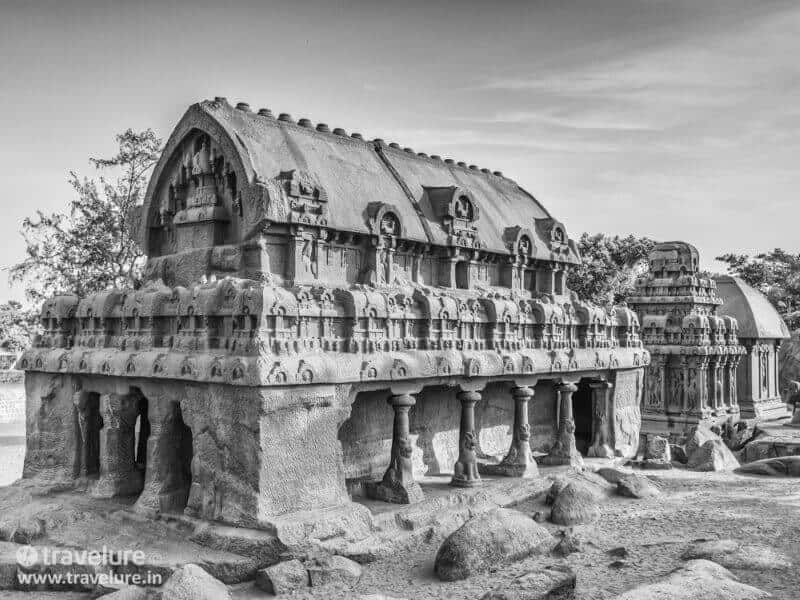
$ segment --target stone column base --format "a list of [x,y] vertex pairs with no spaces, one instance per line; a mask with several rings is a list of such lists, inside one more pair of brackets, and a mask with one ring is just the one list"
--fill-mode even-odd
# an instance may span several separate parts
[[538,468],[536,462],[532,460],[530,463],[521,463],[503,462],[495,464],[485,463],[479,463],[478,468],[480,474],[490,476],[516,477],[523,478],[535,478],[539,476]]
[[90,490],[89,495],[95,498],[110,498],[118,496],[128,496],[138,494],[142,491],[144,480],[144,474],[140,471],[131,471],[127,473],[110,476],[102,476]]
[[364,489],[368,498],[381,501],[399,504],[410,504],[422,501],[425,497],[423,492],[418,482],[414,481],[404,483],[396,479],[383,478],[385,479],[378,482],[367,482]]

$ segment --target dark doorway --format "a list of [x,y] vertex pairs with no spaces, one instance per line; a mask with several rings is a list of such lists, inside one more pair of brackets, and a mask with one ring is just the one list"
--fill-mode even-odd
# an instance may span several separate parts
[[456,262],[455,270],[456,288],[463,289],[469,289],[469,272],[468,274],[469,265],[467,261],[462,261],[457,263]]
[[592,391],[587,382],[582,382],[578,386],[578,391],[574,393],[572,399],[573,415],[575,423],[575,431],[576,445],[577,449],[581,454],[586,455],[591,444],[592,438]]
[[160,509],[165,512],[182,512],[186,507],[192,480],[191,467],[193,455],[193,445],[191,429],[184,422],[180,405],[176,403],[172,406],[171,414],[167,417],[162,437],[165,451],[162,455],[164,459],[164,482],[160,499]]
[[150,422],[148,416],[148,400],[140,393],[138,393],[137,408],[137,416],[135,426],[135,462],[136,468],[144,472],[146,470],[147,454],[147,444],[151,431]]
[[98,478],[100,469],[100,432],[104,425],[102,417],[100,413],[100,397],[99,393],[89,392],[85,412],[85,445],[84,452],[86,472],[87,477]]

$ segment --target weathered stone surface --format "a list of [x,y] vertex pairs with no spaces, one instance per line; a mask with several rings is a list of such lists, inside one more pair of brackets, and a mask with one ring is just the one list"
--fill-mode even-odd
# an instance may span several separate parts
[[800,456],[788,456],[782,457],[769,458],[758,460],[744,464],[735,469],[736,473],[760,475],[775,477],[800,477]]
[[744,543],[731,539],[723,539],[721,540],[703,540],[694,542],[681,556],[682,560],[706,559],[719,564],[728,569],[743,569],[766,570],[786,569],[792,566],[790,559],[772,548],[765,545]]
[[687,464],[688,468],[699,471],[726,471],[735,469],[739,466],[739,462],[729,449],[720,438],[716,437],[706,441],[703,445],[696,449],[689,457]]
[[444,581],[452,581],[466,578],[474,574],[488,571],[490,568],[514,562],[544,549],[549,550],[554,540],[547,530],[525,515],[517,511],[502,508],[486,512],[471,519],[444,541],[437,552],[434,569],[437,576]]
[[301,560],[294,559],[288,561],[282,562],[260,570],[256,574],[255,586],[268,593],[276,595],[285,594],[310,586],[309,574]]
[[670,449],[672,458],[675,462],[685,465],[688,461],[688,457],[685,448],[681,445],[674,444],[670,444]]
[[149,600],[156,597],[156,592],[148,589],[136,586],[130,586],[123,589],[101,596],[107,600]]
[[568,566],[550,566],[543,569],[530,572],[520,576],[516,577],[506,584],[483,595],[480,600],[569,600],[575,597],[576,575]]
[[600,515],[600,509],[597,495],[584,483],[572,481],[560,490],[554,500],[551,512],[551,521],[557,524],[569,526],[594,522]]
[[202,568],[193,564],[189,564],[176,570],[161,589],[161,600],[231,600],[229,589],[220,581],[211,576]]
[[596,471],[598,475],[611,484],[616,485],[620,479],[633,474],[633,470],[611,467],[603,467]]
[[553,549],[553,553],[563,557],[576,552],[581,552],[584,546],[583,541],[577,536],[569,531],[565,531],[562,537]]
[[309,575],[310,585],[314,587],[331,584],[343,585],[350,587],[356,584],[362,575],[362,568],[358,563],[342,556],[334,555],[318,555],[311,558],[305,562],[305,566]]
[[45,528],[43,522],[36,518],[30,517],[25,517],[20,519],[4,520],[0,522],[0,541],[10,541],[19,544],[30,544],[35,540],[43,535]]
[[713,440],[722,439],[717,434],[713,432],[707,424],[702,423],[692,428],[687,437],[684,447],[687,459],[698,450],[707,442]]
[[653,483],[650,479],[645,476],[635,473],[633,473],[620,478],[617,483],[617,491],[618,495],[633,498],[641,499],[660,495],[660,491]]
[[628,591],[616,597],[616,600],[698,600],[755,600],[771,597],[768,593],[740,582],[725,568],[709,560],[692,560],[660,580],[653,583],[643,585]]

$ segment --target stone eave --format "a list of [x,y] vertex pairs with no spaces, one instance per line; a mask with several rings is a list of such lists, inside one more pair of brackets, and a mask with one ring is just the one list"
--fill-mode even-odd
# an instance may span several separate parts
[[244,386],[270,386],[377,382],[422,381],[427,385],[435,385],[452,378],[479,378],[509,379],[515,376],[540,376],[544,378],[554,378],[587,371],[612,371],[642,367],[650,363],[650,353],[642,348],[620,347],[616,348],[557,350],[531,349],[502,353],[495,350],[469,351],[448,350],[444,351],[423,350],[383,352],[368,354],[353,353],[311,352],[287,356],[245,356],[205,353],[166,352],[157,350],[134,352],[104,349],[29,349],[18,360],[18,368],[26,371],[59,374],[176,380]]

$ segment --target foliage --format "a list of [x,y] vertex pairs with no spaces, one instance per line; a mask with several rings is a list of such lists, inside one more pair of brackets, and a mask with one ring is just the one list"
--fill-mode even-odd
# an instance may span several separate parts
[[747,283],[762,292],[773,305],[792,330],[800,328],[800,254],[792,254],[777,248],[769,252],[759,254],[753,257],[743,254],[726,254],[716,259],[725,263],[730,274],[740,277]]
[[647,257],[656,242],[648,237],[638,238],[632,235],[625,237],[583,233],[577,244],[582,257],[582,264],[571,270],[568,277],[568,287],[576,293],[583,300],[606,306],[623,301],[631,293],[636,278],[648,270]]
[[69,181],[75,192],[67,211],[48,214],[38,211],[35,218],[27,218],[23,221],[22,234],[26,243],[26,259],[10,268],[10,281],[24,284],[28,299],[37,303],[54,294],[75,294],[82,296],[111,287],[138,287],[144,257],[131,233],[130,215],[144,193],[149,173],[160,155],[161,141],[150,128],[140,133],[129,129],[115,137],[120,147],[116,155],[106,159],[89,158],[96,169],[112,171],[116,176],[112,181],[101,176],[98,181],[70,173]]
[[7,352],[18,352],[29,346],[38,327],[37,311],[23,308],[20,302],[12,300],[0,306],[0,350]]

